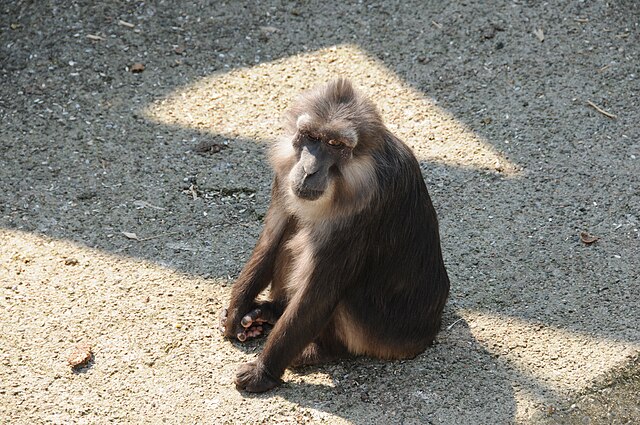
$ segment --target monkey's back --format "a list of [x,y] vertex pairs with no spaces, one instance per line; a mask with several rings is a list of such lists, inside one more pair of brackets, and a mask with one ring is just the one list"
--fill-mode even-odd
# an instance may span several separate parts
[[449,281],[442,257],[437,218],[415,156],[403,142],[390,135],[378,161],[380,195],[370,207],[350,219],[348,227],[352,237],[350,250],[358,250],[361,263],[351,278],[350,290],[338,308],[336,314],[337,328],[351,352],[385,358],[402,358],[413,357],[432,344],[440,327],[441,316],[449,291]]

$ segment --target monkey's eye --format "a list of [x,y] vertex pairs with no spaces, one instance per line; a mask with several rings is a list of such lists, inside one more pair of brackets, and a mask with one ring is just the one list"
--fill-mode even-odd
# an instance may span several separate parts
[[306,140],[307,142],[315,144],[320,142],[320,139],[309,134],[306,134],[306,133],[302,135],[302,138]]
[[343,147],[344,145],[343,143],[337,140],[336,140],[331,139],[327,141],[327,144],[333,147],[338,148]]

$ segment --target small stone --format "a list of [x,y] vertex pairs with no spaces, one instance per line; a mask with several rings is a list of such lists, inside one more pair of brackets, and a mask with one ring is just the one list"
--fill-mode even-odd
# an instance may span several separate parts
[[74,349],[68,357],[67,360],[68,364],[73,368],[79,368],[87,364],[91,359],[93,355],[92,352],[92,348],[89,344],[85,343],[81,343],[76,345]]

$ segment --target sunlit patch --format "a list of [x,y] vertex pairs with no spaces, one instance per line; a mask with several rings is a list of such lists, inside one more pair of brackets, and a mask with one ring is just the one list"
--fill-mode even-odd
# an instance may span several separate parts
[[474,338],[493,354],[507,361],[514,368],[520,371],[521,376],[517,378],[514,387],[517,391],[518,411],[523,418],[527,416],[524,411],[529,406],[542,402],[538,387],[547,388],[558,395],[582,390],[602,378],[605,373],[623,364],[640,349],[640,344],[627,341],[621,342],[600,336],[596,337],[583,332],[573,331],[484,311],[470,310],[457,311],[466,321]]
[[[0,368],[0,379],[9,383],[24,382],[30,384],[29,391],[15,392],[12,399],[37,411],[45,399],[69,409],[74,408],[76,400],[67,395],[82,393],[95,409],[107,412],[113,400],[100,395],[112,389],[113,375],[118,374],[117,385],[132,394],[127,407],[143,418],[167,417],[184,408],[201,418],[210,418],[219,411],[240,423],[248,412],[263,411],[264,397],[246,398],[232,384],[237,365],[254,357],[253,350],[243,351],[221,337],[215,327],[217,312],[229,297],[229,288],[146,261],[125,257],[73,243],[9,229],[0,229],[0,328],[1,358],[8,367]],[[447,331],[443,343],[431,348],[412,362],[393,362],[383,367],[379,381],[394,383],[404,397],[451,386],[453,394],[469,396],[491,405],[511,400],[495,400],[498,395],[475,392],[481,382],[506,382],[516,405],[515,422],[524,422],[550,398],[575,393],[625,362],[640,349],[637,342],[623,342],[477,310],[457,310],[470,327],[471,335],[455,326]],[[300,391],[304,400],[311,386],[325,394],[341,380],[347,381],[380,366],[378,361],[324,367],[309,374],[285,373],[289,394]],[[97,357],[82,380],[71,372],[64,353],[78,341],[90,342]],[[301,406],[298,398],[278,399],[279,409],[306,411],[327,423],[348,423],[338,414],[312,406]],[[436,413],[458,415],[437,404],[429,405]],[[389,389],[372,387],[368,390],[376,397],[383,397]],[[418,371],[434,381],[422,381],[406,374]],[[485,367],[495,358],[501,365],[493,369]],[[176,397],[186,386],[191,397]],[[439,366],[430,369],[432,360],[440,356]],[[452,343],[456,336],[464,339],[464,345]],[[264,422],[273,419],[266,410]],[[468,381],[470,372],[479,378]],[[479,350],[476,354],[466,355],[471,350]]]
[[412,146],[418,158],[457,166],[499,171],[507,175],[517,174],[517,167],[478,135],[436,104],[433,100],[411,87],[379,61],[353,45],[341,45],[289,57],[247,68],[239,68],[226,73],[218,73],[203,78],[194,83],[178,89],[166,98],[157,101],[146,109],[145,114],[149,119],[168,124],[192,128],[233,138],[247,138],[264,141],[274,139],[282,130],[280,118],[299,93],[338,76],[348,77],[377,104],[386,123],[393,132]]

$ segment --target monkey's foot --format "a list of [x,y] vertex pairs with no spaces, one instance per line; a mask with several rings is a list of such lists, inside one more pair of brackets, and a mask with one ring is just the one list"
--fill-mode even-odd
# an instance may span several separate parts
[[235,329],[228,319],[228,309],[223,309],[220,315],[219,324],[219,330],[226,336],[231,338],[235,337],[239,341],[243,342],[249,338],[254,338],[263,334],[266,329],[262,326],[265,320],[260,317],[260,309],[255,309],[251,311],[240,320],[240,326],[235,325]]
[[224,308],[221,312],[219,318],[219,329],[221,333],[230,338],[236,338],[241,342],[245,341],[249,337],[253,337],[259,335],[262,331],[262,327],[258,328],[257,324],[252,327],[250,323],[247,327],[243,326],[233,325],[234,320],[229,320],[229,314],[228,309]]
[[250,338],[254,338],[262,335],[266,335],[279,316],[270,302],[265,302],[258,305],[243,316],[238,320],[229,319],[229,314],[228,309],[223,309],[220,315],[219,328],[222,333],[231,338],[235,337],[239,341],[243,342]]
[[236,374],[235,383],[237,389],[249,392],[264,392],[282,383],[281,380],[271,376],[259,362],[251,362],[241,365]]

